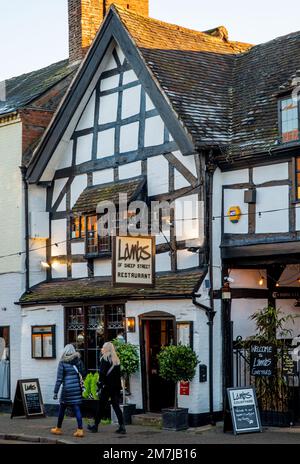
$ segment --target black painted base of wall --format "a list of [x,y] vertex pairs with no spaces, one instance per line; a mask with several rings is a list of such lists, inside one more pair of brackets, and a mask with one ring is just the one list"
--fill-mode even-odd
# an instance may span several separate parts
[[12,402],[10,401],[0,401],[0,413],[11,414],[12,408]]
[[[189,427],[198,427],[210,424],[212,423],[209,413],[201,413],[199,414],[189,414]],[[213,417],[213,421],[216,422],[223,421],[223,411],[217,411],[219,412],[214,412]]]

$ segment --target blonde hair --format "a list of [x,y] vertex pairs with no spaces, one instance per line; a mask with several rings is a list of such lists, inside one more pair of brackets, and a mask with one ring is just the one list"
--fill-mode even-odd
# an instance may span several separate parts
[[110,342],[105,342],[102,348],[103,351],[102,356],[105,360],[111,362],[114,366],[119,365],[120,365],[120,361],[115,349],[114,345]]

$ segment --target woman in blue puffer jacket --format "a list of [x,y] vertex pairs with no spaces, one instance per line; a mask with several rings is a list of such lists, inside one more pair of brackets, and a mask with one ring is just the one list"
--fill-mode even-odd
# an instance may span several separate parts
[[51,433],[58,435],[62,434],[61,428],[65,413],[68,406],[72,408],[76,417],[78,426],[77,430],[73,435],[77,437],[83,437],[82,415],[81,414],[80,405],[82,402],[82,393],[79,373],[83,376],[83,364],[80,358],[80,354],[77,352],[72,344],[65,345],[65,347],[58,366],[57,374],[57,378],[54,390],[54,395],[53,399],[56,399],[61,385],[62,385],[62,389],[60,399],[60,403],[57,426],[51,429]]

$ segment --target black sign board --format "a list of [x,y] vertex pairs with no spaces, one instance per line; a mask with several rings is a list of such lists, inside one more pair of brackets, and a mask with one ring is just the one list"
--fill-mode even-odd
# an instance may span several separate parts
[[262,431],[255,390],[253,387],[240,387],[236,388],[228,388],[227,391],[229,401],[233,427],[233,431],[235,435],[241,433],[258,432]]
[[11,416],[11,418],[18,416],[26,416],[27,418],[34,417],[45,417],[43,402],[39,383],[39,379],[23,379],[17,381],[17,385],[15,395]]
[[275,354],[276,349],[274,345],[255,343],[250,344],[250,375],[257,376],[271,376],[274,374]]

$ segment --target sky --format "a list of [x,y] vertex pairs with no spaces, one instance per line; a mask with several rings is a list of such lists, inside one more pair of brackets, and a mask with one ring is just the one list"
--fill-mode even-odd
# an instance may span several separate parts
[[[0,81],[15,76],[41,68],[68,57],[68,35],[67,0],[0,0],[0,28],[1,32],[0,51]],[[229,39],[255,44],[262,43],[282,35],[300,30],[300,0],[289,0],[286,5],[282,0],[252,0],[247,2],[239,0],[149,0],[150,8],[150,16],[165,21],[198,30],[207,30],[223,24],[229,30]]]

